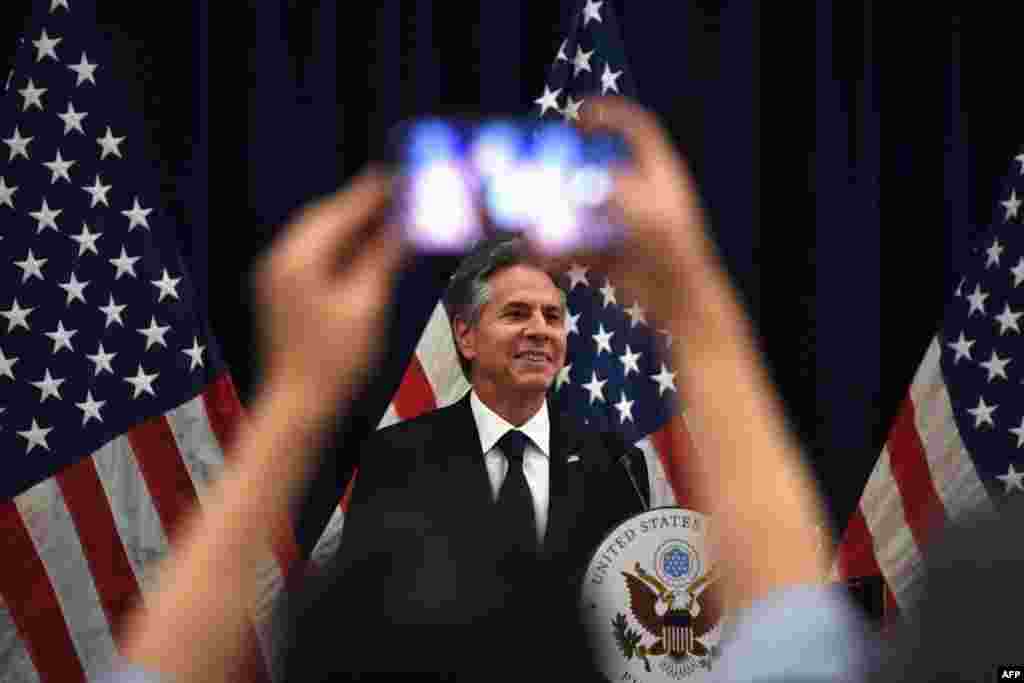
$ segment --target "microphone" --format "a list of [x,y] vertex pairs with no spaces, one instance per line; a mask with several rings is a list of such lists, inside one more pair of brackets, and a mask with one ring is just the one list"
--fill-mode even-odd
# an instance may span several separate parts
[[633,469],[633,458],[638,456],[643,458],[643,453],[640,448],[629,444],[618,432],[612,430],[602,433],[603,440],[612,460],[620,464],[625,471],[640,501],[643,511],[648,511],[650,506],[639,485]]

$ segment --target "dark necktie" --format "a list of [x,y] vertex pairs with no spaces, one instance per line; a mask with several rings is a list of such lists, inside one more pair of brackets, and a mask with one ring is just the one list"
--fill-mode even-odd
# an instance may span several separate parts
[[528,486],[523,469],[523,459],[528,437],[520,431],[512,429],[499,440],[497,445],[508,460],[509,468],[500,489],[497,504],[499,514],[502,518],[503,533],[507,535],[508,541],[506,548],[513,553],[522,552],[529,554],[538,551],[538,538],[532,494]]

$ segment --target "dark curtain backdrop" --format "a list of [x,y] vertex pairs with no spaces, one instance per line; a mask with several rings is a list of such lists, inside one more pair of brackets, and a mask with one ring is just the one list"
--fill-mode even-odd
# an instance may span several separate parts
[[[614,2],[640,100],[659,114],[695,170],[720,246],[759,327],[770,365],[822,483],[838,529],[852,510],[956,277],[951,274],[973,235],[990,219],[997,181],[1021,141],[1014,49],[1020,17],[1005,9],[951,15],[937,6],[924,12],[863,3],[811,2],[801,11],[758,3],[693,0],[679,3]],[[571,2],[445,3],[386,0],[354,10],[342,3],[265,0],[231,8],[193,0],[179,3],[100,3],[99,14],[118,56],[108,73],[131,79],[152,129],[145,143],[166,169],[165,202],[178,220],[182,246],[209,267],[195,274],[225,357],[246,401],[259,380],[246,272],[294,208],[341,185],[371,157],[389,124],[422,111],[530,111],[558,45]],[[339,436],[353,441],[374,427],[402,373],[409,349],[395,349],[354,417],[339,426]],[[315,542],[352,463],[329,463],[304,509],[299,537],[307,549]],[[452,263],[419,263],[403,280],[400,292],[439,282]],[[424,312],[404,310],[395,327],[422,325]],[[13,49],[19,22],[4,21],[4,45]],[[209,234],[195,234],[192,217],[209,213]],[[7,0],[4,17],[15,17],[28,0]]]

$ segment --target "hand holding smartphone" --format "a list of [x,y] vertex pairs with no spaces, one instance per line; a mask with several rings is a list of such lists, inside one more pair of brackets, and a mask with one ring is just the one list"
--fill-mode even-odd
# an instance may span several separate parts
[[418,251],[428,253],[459,253],[496,231],[523,233],[545,252],[557,254],[582,248],[602,249],[618,241],[623,229],[603,209],[612,191],[614,166],[630,163],[629,151],[623,137],[606,133],[585,133],[565,124],[540,120],[490,119],[482,120],[426,118],[401,124],[393,130],[389,142],[390,162],[397,167],[399,180],[394,208],[405,239]]

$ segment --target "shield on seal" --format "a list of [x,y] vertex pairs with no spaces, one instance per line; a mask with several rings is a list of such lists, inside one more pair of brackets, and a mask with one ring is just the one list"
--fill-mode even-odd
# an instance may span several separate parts
[[679,657],[687,655],[692,649],[692,642],[693,634],[691,626],[691,616],[688,610],[678,610],[674,609],[667,612],[664,618],[662,635],[668,655]]

